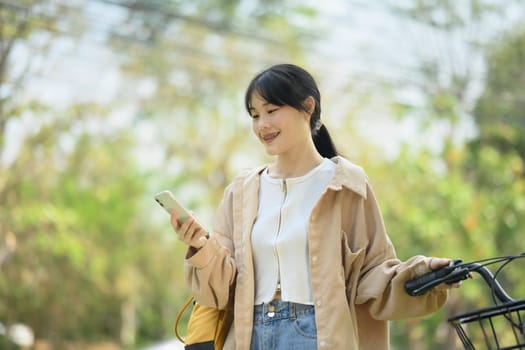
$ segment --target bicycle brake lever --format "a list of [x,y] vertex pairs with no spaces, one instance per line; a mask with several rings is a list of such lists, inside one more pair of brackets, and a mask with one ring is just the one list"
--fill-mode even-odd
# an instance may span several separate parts
[[459,266],[463,261],[459,259],[455,259],[448,265],[425,274],[417,278],[410,280],[405,283],[405,289],[409,295],[416,296],[424,294],[436,286],[442,283],[455,283],[461,280],[468,278],[469,272],[466,267]]
[[447,284],[453,284],[469,278],[471,277],[471,273],[468,267],[464,266],[462,266],[457,268],[449,275],[446,278],[443,282]]

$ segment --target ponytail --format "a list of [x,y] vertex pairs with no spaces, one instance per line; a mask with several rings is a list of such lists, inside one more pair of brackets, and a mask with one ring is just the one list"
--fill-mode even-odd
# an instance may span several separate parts
[[327,158],[332,158],[338,155],[338,153],[326,127],[322,124],[320,128],[317,130],[313,136],[314,145],[322,157]]

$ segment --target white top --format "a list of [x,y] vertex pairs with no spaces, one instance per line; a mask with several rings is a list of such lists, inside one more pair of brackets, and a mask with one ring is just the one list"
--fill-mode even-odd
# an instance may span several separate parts
[[253,258],[255,273],[255,305],[271,301],[279,284],[281,289],[281,300],[305,304],[313,304],[309,273],[308,242],[308,223],[311,212],[335,172],[336,164],[326,157],[318,166],[305,175],[300,177],[285,179],[272,178],[266,169],[260,177],[259,207],[256,220],[253,227],[252,236]]

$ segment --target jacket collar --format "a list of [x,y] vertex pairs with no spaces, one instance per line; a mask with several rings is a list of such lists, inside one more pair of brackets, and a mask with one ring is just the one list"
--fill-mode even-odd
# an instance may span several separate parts
[[366,199],[367,189],[367,178],[364,169],[361,167],[340,156],[336,156],[331,159],[337,166],[334,174],[327,187],[334,190],[341,190],[343,186]]
[[[328,188],[336,191],[340,190],[344,187],[358,194],[366,199],[367,187],[367,178],[364,169],[361,167],[340,156],[336,156],[331,159],[336,165],[336,169],[334,175],[328,184]],[[245,176],[245,184],[252,180],[258,179],[261,174],[267,167],[267,165],[262,165],[247,171],[248,172]]]

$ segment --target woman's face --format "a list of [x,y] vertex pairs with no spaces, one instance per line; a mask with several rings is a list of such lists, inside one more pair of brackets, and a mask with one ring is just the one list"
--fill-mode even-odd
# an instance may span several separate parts
[[252,118],[252,128],[254,133],[265,147],[266,151],[269,155],[280,155],[291,154],[304,150],[307,142],[311,139],[311,134],[309,124],[310,115],[304,111],[301,111],[287,105],[281,106],[277,106],[269,103],[263,99],[256,93],[253,93],[251,99],[251,103],[250,114]]

